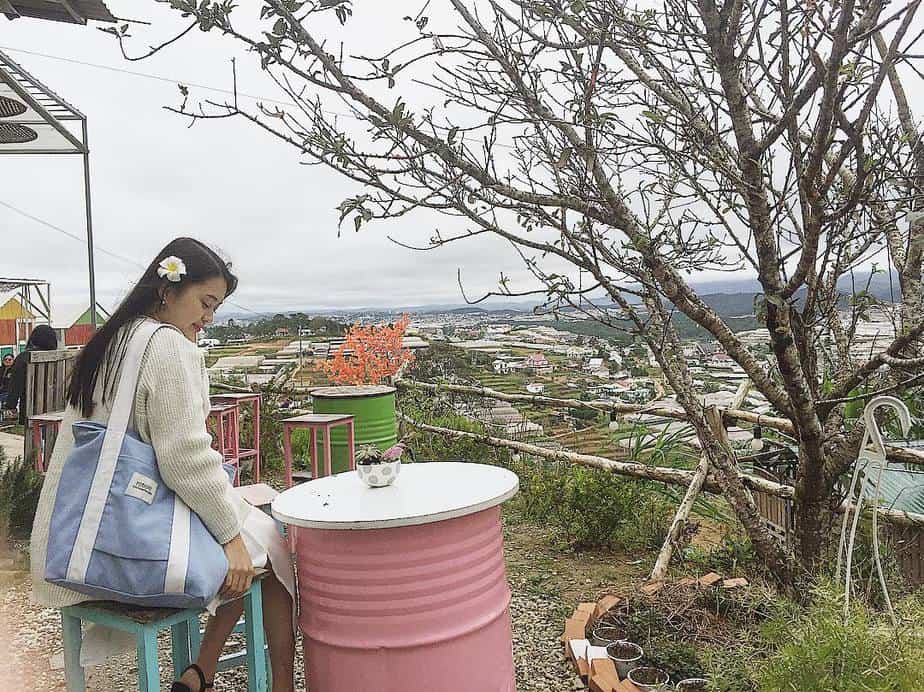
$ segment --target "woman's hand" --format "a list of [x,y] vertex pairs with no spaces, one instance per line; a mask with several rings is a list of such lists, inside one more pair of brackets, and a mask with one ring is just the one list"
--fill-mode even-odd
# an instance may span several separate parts
[[243,596],[249,589],[255,573],[251,557],[240,534],[223,546],[229,565],[226,579],[219,593],[224,599],[234,599]]

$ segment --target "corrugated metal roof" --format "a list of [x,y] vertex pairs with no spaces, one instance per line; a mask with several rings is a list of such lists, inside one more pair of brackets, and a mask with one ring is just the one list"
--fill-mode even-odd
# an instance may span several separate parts
[[884,471],[881,484],[880,493],[882,506],[911,513],[924,514],[924,473],[910,469],[904,470],[889,468]]
[[116,18],[112,15],[102,0],[0,0],[0,9],[8,18],[13,19],[22,16],[69,23],[84,24],[88,21],[115,22]]
[[[913,513],[924,514],[924,470],[920,465],[912,464],[890,463],[883,471],[880,492],[882,506]],[[918,440],[910,441],[891,441],[890,445],[920,449],[924,446],[924,441]]]

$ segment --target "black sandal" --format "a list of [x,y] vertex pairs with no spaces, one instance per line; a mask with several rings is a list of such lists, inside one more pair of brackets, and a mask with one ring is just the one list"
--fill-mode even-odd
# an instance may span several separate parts
[[[195,664],[191,664],[182,672],[181,676],[191,669],[196,672],[199,678],[200,686],[199,690],[202,691],[214,688],[214,683],[210,683],[206,681],[204,673],[199,666]],[[194,692],[187,684],[177,681],[172,684],[170,692]]]

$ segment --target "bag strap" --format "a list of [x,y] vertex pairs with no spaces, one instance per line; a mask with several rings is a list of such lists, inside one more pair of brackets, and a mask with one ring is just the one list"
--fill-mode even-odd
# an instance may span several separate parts
[[134,398],[140,376],[141,363],[150,340],[159,329],[168,327],[168,325],[145,319],[132,332],[121,367],[118,384],[86,505],[76,537],[67,569],[67,579],[76,583],[84,582],[118,460],[130,420]]

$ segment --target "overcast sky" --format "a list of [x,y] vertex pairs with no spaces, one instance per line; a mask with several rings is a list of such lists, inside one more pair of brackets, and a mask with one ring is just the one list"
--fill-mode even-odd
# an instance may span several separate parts
[[[28,19],[8,21],[0,15],[0,48],[89,117],[98,298],[103,307],[114,307],[156,252],[175,235],[190,235],[207,242],[232,260],[241,282],[228,311],[462,303],[455,272],[461,268],[469,297],[496,289],[500,271],[512,278],[512,290],[535,288],[515,251],[498,239],[484,236],[426,253],[414,252],[389,242],[387,233],[409,243],[425,244],[438,224],[443,232],[452,227],[432,214],[419,214],[354,232],[349,218],[337,238],[337,203],[362,189],[326,169],[301,165],[295,151],[242,120],[228,119],[188,126],[188,121],[162,107],[179,104],[177,83],[231,88],[230,58],[238,58],[239,91],[269,98],[284,98],[232,40],[196,31],[166,51],[140,63],[124,61],[113,38],[95,28]],[[0,156],[0,275],[50,280],[55,324],[65,324],[88,306],[86,254],[84,244],[11,210],[8,205],[81,237],[85,235],[81,158],[77,156]],[[391,2],[355,1],[357,16],[344,27],[316,28],[335,45],[341,40],[370,52],[415,35]],[[151,0],[105,0],[115,16],[151,21],[153,26],[133,29],[136,52],[186,25],[178,14]],[[435,1],[427,11],[433,25],[456,25],[445,3]],[[399,80],[396,90],[413,104],[415,86]],[[192,88],[193,97],[225,98],[223,94]],[[262,2],[243,0],[238,4],[254,15]],[[922,112],[924,93],[912,93],[916,112]],[[400,0],[411,14],[421,3]],[[344,111],[344,105],[330,99],[330,109]]]
[[[387,233],[411,242],[429,239],[436,221],[420,216],[354,233],[349,219],[338,239],[336,204],[360,190],[356,185],[320,168],[300,165],[294,151],[242,121],[220,121],[189,128],[182,118],[163,109],[163,105],[177,105],[177,81],[229,88],[231,83],[229,60],[236,50],[232,42],[197,32],[167,52],[144,62],[124,62],[113,39],[94,28],[27,19],[8,21],[0,15],[0,49],[88,116],[95,241],[98,247],[139,263],[133,264],[96,252],[98,299],[105,308],[115,305],[160,247],[177,235],[192,235],[223,251],[232,260],[241,280],[234,302],[253,310],[462,302],[455,271],[461,266],[467,294],[496,289],[499,272],[522,276],[521,262],[510,249],[492,238],[418,254],[389,242]],[[0,275],[50,280],[56,323],[65,323],[88,305],[86,251],[80,243],[0,205],[1,238]],[[81,159],[77,156],[0,156],[0,201],[80,236],[85,236]],[[156,36],[165,36],[170,28],[183,26],[175,12],[136,0],[106,0],[115,16],[155,20]],[[240,90],[278,98],[270,83],[243,67]],[[163,81],[87,66],[80,61],[169,78]],[[253,63],[253,58],[237,53],[242,65]],[[349,40],[369,41],[359,32]],[[201,97],[217,95],[195,90]]]

